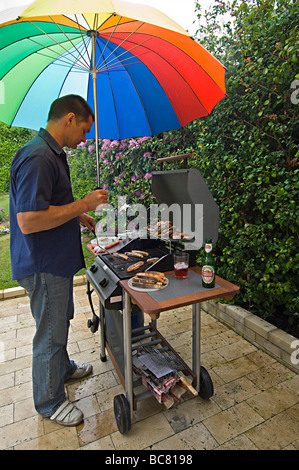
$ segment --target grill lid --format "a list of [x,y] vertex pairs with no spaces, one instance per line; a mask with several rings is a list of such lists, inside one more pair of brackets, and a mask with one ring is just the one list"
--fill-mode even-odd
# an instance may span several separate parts
[[211,238],[214,244],[218,240],[219,218],[219,210],[217,205],[214,200],[212,195],[201,174],[197,169],[184,169],[182,170],[153,172],[152,177],[152,192],[156,197],[159,204],[159,212],[161,209],[161,220],[165,221],[169,220],[183,232],[194,236],[194,241],[185,243],[186,250],[197,250],[203,246],[207,238]]

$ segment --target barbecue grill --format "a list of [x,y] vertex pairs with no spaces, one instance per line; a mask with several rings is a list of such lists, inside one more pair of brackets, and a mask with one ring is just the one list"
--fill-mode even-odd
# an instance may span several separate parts
[[[114,401],[115,416],[120,432],[125,433],[130,429],[132,412],[138,401],[153,393],[153,386],[147,377],[136,376],[136,372],[145,369],[132,368],[132,352],[140,351],[140,343],[147,347],[159,347],[163,351],[171,351],[181,365],[180,373],[188,380],[189,388],[195,383],[197,393],[206,399],[213,395],[213,384],[207,371],[199,365],[200,322],[199,317],[200,309],[197,304],[193,314],[194,332],[193,371],[186,365],[157,330],[157,319],[159,315],[152,315],[149,325],[144,326],[144,312],[148,313],[142,300],[151,297],[146,293],[139,295],[135,303],[130,302],[131,291],[127,289],[127,282],[136,272],[128,272],[128,267],[140,260],[133,257],[124,260],[115,254],[131,253],[135,250],[143,251],[148,253],[138,271],[172,273],[173,269],[173,252],[180,250],[188,251],[189,255],[191,272],[187,282],[192,284],[194,275],[196,277],[195,292],[202,290],[208,291],[219,290],[211,298],[227,294],[217,282],[214,289],[201,289],[201,280],[196,263],[197,250],[202,246],[206,238],[211,238],[215,244],[217,240],[219,216],[218,208],[200,173],[195,169],[185,169],[174,171],[160,171],[152,174],[152,190],[157,199],[159,205],[179,207],[181,219],[176,221],[182,228],[186,222],[185,210],[188,205],[188,226],[192,232],[194,244],[190,240],[172,237],[154,236],[151,231],[146,238],[137,238],[123,243],[112,251],[97,255],[92,265],[86,272],[88,280],[88,293],[94,317],[87,324],[94,333],[100,325],[101,343],[101,360],[106,361],[106,349],[126,391],[127,397],[118,394]],[[133,378],[135,383],[147,385],[147,391],[137,396],[133,394],[132,388]],[[99,316],[95,314],[90,296],[94,290],[99,299]],[[184,305],[194,302],[192,295],[188,297],[195,285],[180,294],[185,296]],[[197,220],[193,220],[200,214],[202,231],[199,235],[195,233]],[[158,306],[160,310],[166,310],[163,306],[159,302]],[[169,212],[169,222],[174,223],[172,216]],[[198,205],[201,205],[201,212],[196,211]],[[158,259],[153,263],[147,261],[154,258]],[[179,305],[172,302],[172,307]]]
[[[176,222],[181,229],[187,225],[190,229],[192,240],[188,237],[187,239],[154,236],[151,231],[146,238],[140,238],[134,239],[123,245],[116,251],[120,253],[131,252],[135,250],[147,251],[149,255],[138,271],[155,271],[164,272],[173,270],[173,259],[172,255],[174,251],[188,251],[190,260],[190,266],[196,266],[196,253],[207,238],[211,238],[214,244],[218,238],[219,210],[201,174],[195,169],[185,169],[176,171],[163,171],[152,173],[152,191],[160,206],[179,209],[175,212],[180,215],[180,220]],[[95,261],[87,272],[87,276],[106,309],[122,309],[121,290],[119,286],[119,281],[133,276],[135,272],[129,273],[127,268],[137,262],[138,258],[131,257],[127,260],[115,257],[112,252],[100,254],[96,257]],[[200,213],[202,220],[199,221],[202,228],[200,238],[196,235],[192,236],[198,223],[195,219],[197,213],[196,208],[202,205]],[[147,259],[159,258],[154,264],[148,264]],[[173,214],[170,210],[168,214],[171,223],[174,223]],[[193,241],[198,242],[193,247]]]

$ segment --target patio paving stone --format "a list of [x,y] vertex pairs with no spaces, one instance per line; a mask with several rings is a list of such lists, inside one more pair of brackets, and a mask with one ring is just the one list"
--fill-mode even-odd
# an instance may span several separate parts
[[[299,407],[298,403],[299,375],[247,340],[202,309],[201,336],[201,363],[208,371],[214,384],[214,395],[207,401],[186,392],[181,399],[181,403],[168,409],[151,397],[139,403],[132,422],[131,430],[124,436],[118,431],[113,410],[113,397],[124,392],[109,355],[106,362],[100,361],[100,333],[92,334],[85,324],[91,316],[85,286],[75,286],[75,316],[71,323],[68,351],[76,362],[91,362],[94,370],[90,377],[66,385],[67,396],[84,412],[84,422],[74,428],[64,428],[38,415],[33,406],[31,378],[32,340],[34,333],[34,322],[31,316],[28,297],[8,298],[0,302],[0,450],[141,450],[148,451],[183,450],[248,450],[279,449],[299,450]],[[192,308],[185,307],[161,314],[157,323],[158,329],[188,364],[192,364]],[[94,297],[96,310],[98,300]]]

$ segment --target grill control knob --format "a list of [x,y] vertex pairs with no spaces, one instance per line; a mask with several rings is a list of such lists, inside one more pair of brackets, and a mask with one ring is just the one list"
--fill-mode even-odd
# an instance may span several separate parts
[[95,273],[98,269],[98,267],[94,264],[90,267],[90,271],[93,273]]
[[109,282],[108,279],[104,278],[104,279],[99,282],[99,283],[101,287],[105,287],[107,286]]

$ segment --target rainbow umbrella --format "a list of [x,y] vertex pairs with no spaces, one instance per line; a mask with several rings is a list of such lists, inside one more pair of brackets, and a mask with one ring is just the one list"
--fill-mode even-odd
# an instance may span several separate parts
[[55,98],[72,93],[81,95],[88,101],[95,114],[95,121],[88,138],[96,138],[97,182],[99,187],[99,160],[98,139],[103,138],[119,140],[130,137],[147,136],[182,127],[193,120],[209,114],[217,103],[225,96],[225,70],[221,63],[177,24],[161,12],[151,7],[119,0],[37,0],[28,4],[27,8],[19,7],[0,12],[0,84],[4,101],[0,106],[0,120],[6,124],[38,130],[41,126],[45,126],[50,105]]

